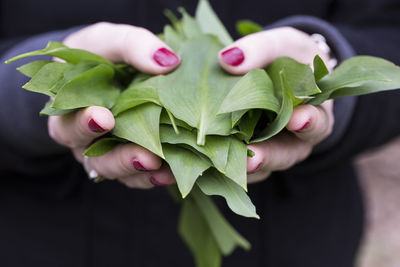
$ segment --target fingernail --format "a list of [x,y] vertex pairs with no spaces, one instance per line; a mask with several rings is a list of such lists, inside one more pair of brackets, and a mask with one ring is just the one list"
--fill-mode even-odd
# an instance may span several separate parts
[[241,49],[237,47],[233,47],[233,48],[227,50],[223,52],[222,53],[221,55],[224,62],[232,66],[237,66],[239,65],[244,61],[245,57],[243,52]]
[[246,172],[248,173],[246,174],[252,174],[258,171],[261,166],[262,163],[260,162],[256,167],[254,170]]
[[307,128],[309,126],[310,122],[311,121],[307,121],[300,129],[294,131],[296,132],[300,132]]
[[132,164],[136,170],[141,171],[147,171],[149,170],[145,168],[139,161],[135,160],[131,162],[133,163]]
[[153,54],[153,58],[160,66],[167,67],[175,65],[179,62],[179,59],[177,55],[171,51],[166,48],[160,48]]
[[152,176],[150,177],[150,181],[153,185],[158,186],[166,186],[169,184],[166,184],[162,183],[157,180]]
[[94,119],[90,119],[88,123],[88,125],[91,131],[98,133],[106,131],[106,130],[99,125]]

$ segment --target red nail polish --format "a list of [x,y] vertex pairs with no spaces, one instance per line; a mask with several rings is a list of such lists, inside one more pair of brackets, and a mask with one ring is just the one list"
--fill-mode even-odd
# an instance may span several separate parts
[[237,66],[241,64],[244,61],[245,57],[243,52],[240,48],[236,47],[232,47],[234,48],[229,49],[221,53],[222,58],[225,62],[226,63],[232,66]]
[[171,51],[166,48],[160,48],[153,54],[153,58],[160,66],[164,67],[168,67],[174,65],[176,65],[179,61],[179,59],[177,55]]
[[147,171],[149,170],[145,168],[139,161],[135,160],[131,162],[133,163],[132,164],[136,170],[141,171]]
[[106,131],[106,130],[99,125],[94,119],[90,119],[88,123],[88,125],[91,131],[98,133]]
[[311,121],[307,121],[301,128],[295,131],[296,132],[300,132],[309,126],[310,122]]
[[158,186],[166,186],[169,184],[165,184],[158,181],[153,177],[151,175],[150,180],[150,181],[153,185]]
[[258,171],[258,170],[261,166],[262,163],[260,162],[256,167],[254,170],[247,172],[248,174],[252,174]]

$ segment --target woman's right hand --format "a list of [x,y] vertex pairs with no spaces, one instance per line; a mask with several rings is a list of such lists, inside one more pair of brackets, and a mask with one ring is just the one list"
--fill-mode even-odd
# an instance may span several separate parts
[[[152,74],[163,74],[171,71],[179,65],[180,59],[167,45],[146,29],[129,25],[101,22],[84,28],[66,37],[63,43],[69,47],[83,49],[100,55],[114,62],[124,62],[130,64],[140,71]],[[167,165],[157,156],[141,146],[132,143],[118,146],[104,156],[89,158],[87,163],[101,176],[110,179],[116,179],[129,187],[146,189],[158,185],[167,185],[175,182],[172,172]],[[115,122],[112,113],[104,107],[92,106],[81,110],[75,113],[62,116],[50,116],[48,122],[49,136],[58,143],[71,149],[76,159],[82,163],[83,159],[82,153],[94,140],[113,129]]]

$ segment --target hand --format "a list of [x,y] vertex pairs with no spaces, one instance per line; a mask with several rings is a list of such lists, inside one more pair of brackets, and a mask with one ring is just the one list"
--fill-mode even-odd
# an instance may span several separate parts
[[[144,72],[154,74],[161,74],[169,72],[179,65],[180,59],[169,47],[148,30],[134,26],[101,22],[87,27],[67,37],[64,42],[68,47],[83,49],[96,53],[114,62],[125,62]],[[89,165],[100,175],[109,179],[117,179],[129,187],[136,188],[150,188],[156,185],[166,185],[174,182],[174,178],[168,166],[162,163],[161,159],[146,149],[135,144],[125,144],[115,148],[104,156],[92,158],[88,160]],[[48,122],[49,135],[59,144],[69,147],[78,161],[82,162],[82,153],[92,141],[113,129],[115,122],[112,113],[104,107],[92,106],[72,114],[61,116],[50,116]]]
[[[254,157],[248,158],[247,162],[248,182],[250,183],[259,181],[267,178],[272,171],[285,170],[302,161],[308,157],[314,146],[329,136],[332,130],[334,122],[333,109],[333,101],[329,100],[318,106],[306,105],[302,105],[295,108],[292,116],[284,131],[266,141],[250,145],[247,147],[255,153]],[[271,63],[277,58],[283,56],[287,56],[303,63],[312,65],[314,56],[317,54],[327,63],[329,59],[329,55],[319,49],[316,43],[305,33],[290,27],[282,27],[249,35],[238,40],[221,51],[219,55],[219,60],[222,67],[227,71],[233,74],[244,74],[252,69],[265,67]]]

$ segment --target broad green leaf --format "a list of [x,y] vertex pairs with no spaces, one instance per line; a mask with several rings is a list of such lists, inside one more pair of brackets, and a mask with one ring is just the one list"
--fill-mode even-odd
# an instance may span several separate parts
[[160,124],[170,125],[174,127],[175,133],[180,134],[175,130],[174,123],[175,125],[175,126],[183,128],[189,131],[193,131],[193,127],[192,127],[183,121],[176,118],[169,112],[165,109],[163,109],[161,113],[160,120]]
[[250,20],[239,20],[236,24],[236,31],[240,34],[238,35],[244,36],[258,32],[262,31],[263,29],[263,27],[256,23]]
[[169,144],[162,144],[163,151],[166,161],[170,167],[172,172],[173,173],[182,196],[184,198],[189,194],[198,177],[202,175],[204,171],[211,167],[208,161],[205,161],[201,158],[189,150],[178,146],[174,146]]
[[216,195],[224,197],[230,209],[237,214],[246,217],[251,217],[259,219],[259,217],[256,212],[256,208],[255,207],[248,196],[244,190],[230,179],[225,176],[214,169],[211,169],[202,176],[196,182],[199,187],[204,194],[209,195]]
[[107,137],[99,139],[91,145],[84,151],[83,155],[90,157],[97,157],[102,156],[109,152],[110,151],[118,145],[122,143],[123,142],[119,139],[114,137]]
[[202,34],[202,32],[198,23],[193,17],[188,14],[184,8],[179,8],[178,10],[181,12],[182,16],[183,16],[181,21],[182,23],[182,29],[185,36],[188,39],[196,38]]
[[53,97],[56,95],[51,90],[57,87],[62,86],[63,77],[65,71],[69,69],[74,65],[70,64],[67,64],[59,62],[52,62],[45,65],[33,76],[31,80],[24,85],[23,88],[29,91],[40,93]]
[[243,110],[234,111],[231,113],[232,127],[234,127],[246,113],[248,111],[247,109],[243,109]]
[[210,197],[206,196],[199,188],[195,186],[192,191],[191,194],[202,215],[203,215],[223,255],[227,255],[231,254],[236,247],[241,247],[246,250],[250,250],[250,245],[248,241],[241,236],[226,220],[213,202]]
[[236,135],[240,135],[243,140],[247,143],[249,142],[253,135],[256,126],[262,114],[261,110],[254,109],[256,110],[249,110],[240,121],[238,125],[240,132]]
[[274,120],[263,130],[261,132],[258,136],[251,141],[251,143],[261,142],[268,139],[277,134],[282,130],[283,130],[289,121],[293,112],[293,96],[290,85],[286,79],[286,74],[284,70],[279,73],[280,81],[277,83],[275,83],[276,89],[280,91],[282,96],[282,101],[280,110],[278,114]]
[[253,69],[239,80],[225,98],[218,111],[218,114],[228,113],[234,111],[254,109],[265,109],[278,113],[279,109],[279,101],[274,94],[272,82],[265,70],[259,69]]
[[68,82],[60,89],[58,91],[53,104],[52,107],[58,109],[71,109],[92,106],[102,106],[110,108],[114,105],[115,101],[119,94],[119,89],[114,86],[112,80],[114,73],[113,68],[105,64],[101,64],[87,71],[83,74]]
[[196,140],[196,134],[185,129],[180,129],[179,135],[176,134],[174,130],[170,127],[161,124],[160,129],[160,138],[162,143],[177,144],[184,144],[188,145],[201,153],[209,158],[215,167],[222,172],[225,173],[228,160],[230,142],[230,138],[226,137],[216,136],[208,136],[205,146],[201,146],[197,145]]
[[45,65],[50,63],[53,61],[39,60],[38,61],[34,61],[26,64],[17,68],[17,70],[26,76],[30,77],[31,78],[35,75],[36,75],[39,70]]
[[183,201],[181,212],[179,220],[178,230],[182,238],[190,249],[195,259],[196,267],[220,267],[221,265],[222,257],[221,252],[210,228],[201,211],[192,199],[188,198]]
[[217,55],[222,46],[214,37],[203,35],[201,37],[189,40],[182,45],[180,52],[182,62],[179,68],[170,74],[166,75],[163,87],[159,89],[159,95],[162,105],[171,112],[173,116],[188,123],[189,125],[198,129],[198,134],[197,143],[204,146],[206,139],[206,135],[214,134],[217,135],[229,135],[231,127],[231,119],[229,114],[224,114],[216,117],[219,105],[239,78],[228,74],[222,70],[217,59]]
[[91,61],[108,64],[109,65],[113,65],[110,61],[100,56],[84,50],[68,48],[68,47],[58,42],[49,42],[47,46],[43,49],[25,53],[14,57],[6,61],[6,64],[10,63],[23,58],[40,55],[47,55],[57,57],[71,63],[78,63],[82,61]]
[[115,117],[115,126],[112,132],[113,135],[127,140],[137,144],[149,150],[162,158],[164,158],[160,141],[159,132],[159,122],[161,110],[161,107],[152,103],[146,103],[124,112]]
[[[315,81],[314,75],[311,69],[308,65],[304,64],[298,62],[293,59],[286,57],[282,57],[275,60],[267,69],[269,75],[273,82],[274,86],[281,81],[280,74],[282,70],[284,70],[286,81],[291,90],[294,97],[293,102],[294,106],[301,104],[304,100],[308,99],[313,95],[317,94],[321,92],[317,85]],[[280,92],[278,90],[278,95]]]
[[325,64],[321,58],[317,55],[314,57],[313,64],[315,81],[317,82],[329,73],[329,72]]
[[314,96],[316,97],[307,103],[317,105],[330,98],[335,98],[344,96],[359,95],[367,94],[382,91],[396,89],[400,88],[400,67],[395,65],[392,63],[383,59],[369,56],[358,56],[346,60],[336,68],[333,72],[321,79],[318,84],[324,93]]
[[75,111],[75,109],[55,109],[51,107],[53,103],[53,100],[49,100],[51,101],[46,102],[45,106],[40,112],[40,116],[60,116],[68,114]]
[[247,175],[246,171],[247,159],[247,148],[245,144],[241,141],[234,137],[229,138],[229,142],[230,140],[228,158],[227,163],[224,174],[241,187],[247,191]]
[[233,40],[224,26],[217,16],[207,0],[199,0],[195,15],[195,17],[203,33],[211,34],[217,36],[223,45],[226,46],[232,43]]
[[166,25],[164,28],[164,39],[165,43],[169,45],[174,51],[178,51],[181,45],[184,40],[184,36],[183,36],[180,34],[169,25]]

